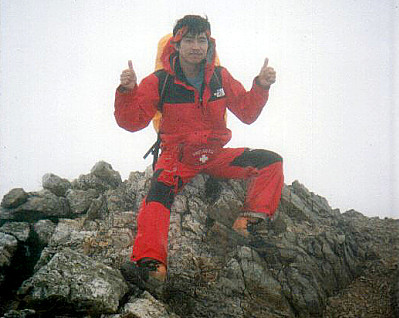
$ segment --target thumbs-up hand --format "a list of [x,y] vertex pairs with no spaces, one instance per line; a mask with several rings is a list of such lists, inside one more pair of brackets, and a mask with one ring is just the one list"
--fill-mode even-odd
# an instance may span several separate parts
[[128,61],[128,67],[130,68],[123,70],[120,76],[120,85],[124,88],[128,90],[131,90],[136,86],[137,82],[137,78],[133,68],[133,65],[131,60]]
[[268,66],[268,58],[266,58],[260,72],[258,76],[258,84],[263,87],[265,88],[269,88],[276,80],[276,74],[275,70],[271,67]]

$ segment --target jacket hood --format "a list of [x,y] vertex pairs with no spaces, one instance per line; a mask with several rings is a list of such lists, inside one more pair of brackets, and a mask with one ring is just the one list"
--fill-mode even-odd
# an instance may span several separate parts
[[[175,70],[176,64],[178,57],[178,52],[175,47],[175,44],[179,41],[176,41],[176,37],[172,36],[167,42],[164,47],[161,56],[161,60],[163,68],[172,75],[176,74]],[[210,76],[212,75],[215,65],[215,61],[217,60],[216,47],[216,43],[214,38],[209,37],[209,45],[206,59],[205,64],[205,79],[206,81],[210,80]]]

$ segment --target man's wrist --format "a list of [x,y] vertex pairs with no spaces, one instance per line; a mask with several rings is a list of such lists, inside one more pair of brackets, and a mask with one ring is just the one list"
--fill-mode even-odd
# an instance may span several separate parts
[[126,94],[127,93],[128,93],[132,92],[134,88],[131,89],[121,85],[117,88],[118,92]]

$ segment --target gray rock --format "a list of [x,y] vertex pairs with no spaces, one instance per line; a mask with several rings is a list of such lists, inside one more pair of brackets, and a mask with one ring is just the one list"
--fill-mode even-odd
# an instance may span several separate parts
[[48,190],[58,196],[65,196],[67,191],[72,187],[71,183],[66,179],[61,178],[58,176],[51,173],[46,173],[42,178],[42,184],[43,188]]
[[18,246],[18,242],[16,238],[14,236],[1,232],[0,233],[0,271],[2,271],[4,267],[7,267],[11,265],[11,262],[14,255],[17,250]]
[[66,199],[61,197],[57,196],[48,190],[43,190],[43,191],[32,193],[30,193],[28,200],[24,203],[16,208],[3,211],[0,215],[0,219],[6,220],[21,221],[35,221],[40,219],[55,218],[59,218],[71,216],[70,208]]
[[34,224],[34,230],[37,235],[38,239],[40,245],[47,246],[50,240],[50,239],[54,232],[56,226],[52,221],[48,220],[40,220]]
[[32,318],[36,317],[36,313],[34,310],[30,309],[26,309],[22,310],[11,310],[4,314],[5,315],[1,318],[27,318],[31,317]]
[[24,282],[18,291],[18,294],[30,308],[37,309],[47,308],[51,305],[53,311],[60,315],[67,307],[72,308],[74,312],[89,313],[94,315],[104,313],[116,313],[118,309],[120,300],[124,295],[128,289],[119,271],[106,266],[72,250],[64,249],[62,252],[55,254],[49,263],[38,271],[30,278]]
[[139,298],[132,297],[124,307],[122,311],[123,315],[131,315],[136,318],[155,318],[153,317],[162,318],[180,318],[176,314],[168,312],[165,305],[156,299],[150,294],[148,292],[144,292]]
[[397,272],[395,280],[396,281],[394,285],[394,308],[396,316],[397,317],[399,317],[399,265],[397,269],[396,273]]
[[[381,267],[388,263],[391,269],[399,263],[399,222],[366,217],[354,210],[341,214],[338,209],[333,210],[325,199],[311,192],[298,182],[284,186],[282,199],[274,218],[252,227],[252,235],[247,240],[230,229],[242,205],[246,187],[246,182],[232,180],[226,181],[216,180],[205,175],[197,175],[176,197],[170,216],[168,278],[163,294],[156,300],[147,293],[142,294],[133,286],[134,294],[126,303],[120,304],[119,311],[98,311],[94,314],[103,317],[141,317],[154,316],[199,318],[204,317],[304,317],[337,316],[332,311],[324,312],[330,298],[345,288],[362,275],[366,263],[375,260]],[[29,286],[30,292],[23,293],[23,298],[50,315],[45,307],[51,297],[44,301],[33,301],[33,295],[46,294],[47,282],[40,285],[47,275],[57,270],[75,274],[79,266],[90,271],[70,256],[70,250],[93,263],[117,269],[130,255],[136,228],[137,211],[151,183],[152,170],[131,173],[128,180],[122,183],[107,163],[98,163],[89,174],[81,177],[73,182],[73,191],[91,192],[96,195],[82,211],[88,211],[73,219],[60,218],[57,225],[43,221],[37,222],[34,227],[41,245],[46,246],[42,252]],[[70,312],[83,311],[92,305],[79,298],[72,302],[72,293],[64,291],[76,283],[76,277],[74,282],[57,285],[61,291],[51,291],[68,306]],[[16,209],[1,207],[1,219],[12,216]],[[390,288],[399,294],[399,287],[396,279]],[[58,258],[64,263],[57,269],[53,262]],[[28,197],[43,196],[43,193],[30,193]],[[45,217],[43,212],[34,212],[41,217]],[[389,269],[380,273],[393,271]]]
[[28,223],[24,222],[7,222],[9,223],[5,223],[0,229],[0,233],[1,232],[12,235],[16,238],[19,240],[17,241],[25,242],[28,240],[30,233],[30,226]]
[[[207,216],[229,227],[231,227],[236,219],[240,213],[242,209],[243,203],[243,198],[237,195],[237,193],[242,193],[242,184],[238,181],[231,180],[228,182],[219,183],[217,188],[215,189],[218,194],[215,198],[213,203],[210,203],[207,209]],[[234,191],[235,188],[241,188],[241,191]],[[210,198],[210,195],[205,194],[206,198]]]
[[35,267],[35,271],[46,265],[53,256],[55,254],[66,248],[72,249],[82,254],[89,256],[94,260],[98,261],[110,266],[117,268],[128,259],[131,251],[134,236],[135,226],[134,218],[132,212],[121,212],[110,215],[107,219],[92,221],[84,217],[71,220],[67,219],[60,220],[47,246],[43,251],[39,260]]
[[119,187],[122,183],[121,177],[118,171],[113,170],[111,165],[103,161],[99,161],[101,162],[96,163],[91,170],[91,173],[84,175],[80,175],[78,179],[74,180],[72,183],[72,189],[82,190],[95,189],[99,194],[104,192],[108,190],[113,190]]
[[85,175],[80,175],[77,180],[73,180],[72,184],[72,188],[75,189],[79,190],[83,190],[85,191],[90,189],[94,189],[100,193],[110,189],[110,187],[108,184],[92,174],[87,174]]
[[107,205],[107,210],[112,213],[112,212],[125,211],[131,211],[135,210],[137,206],[136,203],[136,193],[138,193],[137,189],[132,190],[132,187],[128,187],[128,182],[124,182],[124,183],[116,189],[109,190],[105,192],[106,203]]
[[[254,228],[257,234],[248,240],[239,239],[231,229],[234,213],[241,205],[233,203],[242,201],[241,195],[246,186],[238,181],[220,184],[210,203],[209,196],[203,190],[207,181],[206,177],[198,176],[178,195],[172,208],[169,243],[169,272],[172,280],[176,280],[170,287],[172,291],[179,290],[192,299],[196,299],[191,306],[190,313],[175,312],[195,316],[204,311],[209,315],[267,317],[293,316],[295,311],[304,317],[321,315],[328,296],[349,284],[352,279],[361,273],[360,265],[369,256],[355,252],[354,247],[360,243],[361,235],[356,236],[337,225],[345,221],[341,215],[331,209],[326,200],[310,192],[298,183],[285,187],[280,207],[276,213],[274,221],[262,223]],[[238,295],[244,284],[245,290],[240,297],[232,297],[227,301],[221,297],[220,291],[231,296]],[[254,299],[257,290],[262,296]],[[248,257],[242,252],[247,250]],[[232,272],[233,265],[237,272]],[[236,265],[234,259],[239,260]],[[207,306],[203,307],[205,301]]]
[[107,202],[105,197],[102,195],[98,198],[93,200],[87,212],[87,218],[91,220],[100,219],[105,219],[108,214]]
[[67,191],[66,197],[68,201],[71,211],[74,214],[82,214],[86,212],[89,208],[92,203],[92,202],[98,195],[96,190],[92,189],[88,189],[87,191],[81,190],[74,190],[72,189]]
[[290,312],[289,304],[282,293],[282,288],[280,284],[273,276],[272,272],[267,268],[267,264],[263,261],[256,251],[246,246],[240,248],[238,251],[238,256],[240,259],[241,269],[245,283],[246,289],[245,291],[251,295],[256,295],[260,293],[263,301],[267,303],[274,308],[288,312]]
[[[167,293],[174,296],[168,301],[175,312],[181,316],[188,317],[250,317],[250,313],[257,312],[258,317],[270,317],[293,316],[289,302],[283,294],[281,286],[266,265],[265,261],[249,246],[242,247],[242,244],[250,244],[232,230],[231,226],[242,205],[242,190],[246,185],[235,181],[225,182],[218,185],[219,189],[214,189],[218,194],[209,201],[205,184],[209,185],[207,176],[197,176],[176,198],[172,210],[170,227],[168,269],[170,280]],[[183,307],[179,306],[176,298],[185,299],[188,303]]]
[[111,165],[110,164],[103,161],[99,161],[101,162],[96,163],[92,169],[91,168],[91,173],[113,187],[114,188],[118,187],[122,182],[120,174],[117,171],[113,170]]
[[28,194],[21,188],[15,188],[8,192],[3,198],[1,203],[1,207],[8,209],[15,208],[22,204],[26,202],[28,198]]
[[135,210],[138,209],[141,204],[143,199],[148,192],[150,186],[152,174],[152,167],[148,167],[145,172],[137,172],[137,171],[130,173],[126,186],[126,191],[127,195],[129,195],[135,200],[134,203]]

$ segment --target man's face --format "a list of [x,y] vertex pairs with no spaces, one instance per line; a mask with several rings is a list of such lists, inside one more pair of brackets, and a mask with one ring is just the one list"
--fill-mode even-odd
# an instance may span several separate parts
[[180,42],[180,44],[177,48],[179,52],[180,59],[189,64],[199,64],[202,60],[206,58],[208,47],[208,41],[207,37],[205,33],[201,33],[196,35],[191,34],[193,33],[189,33],[184,36]]

